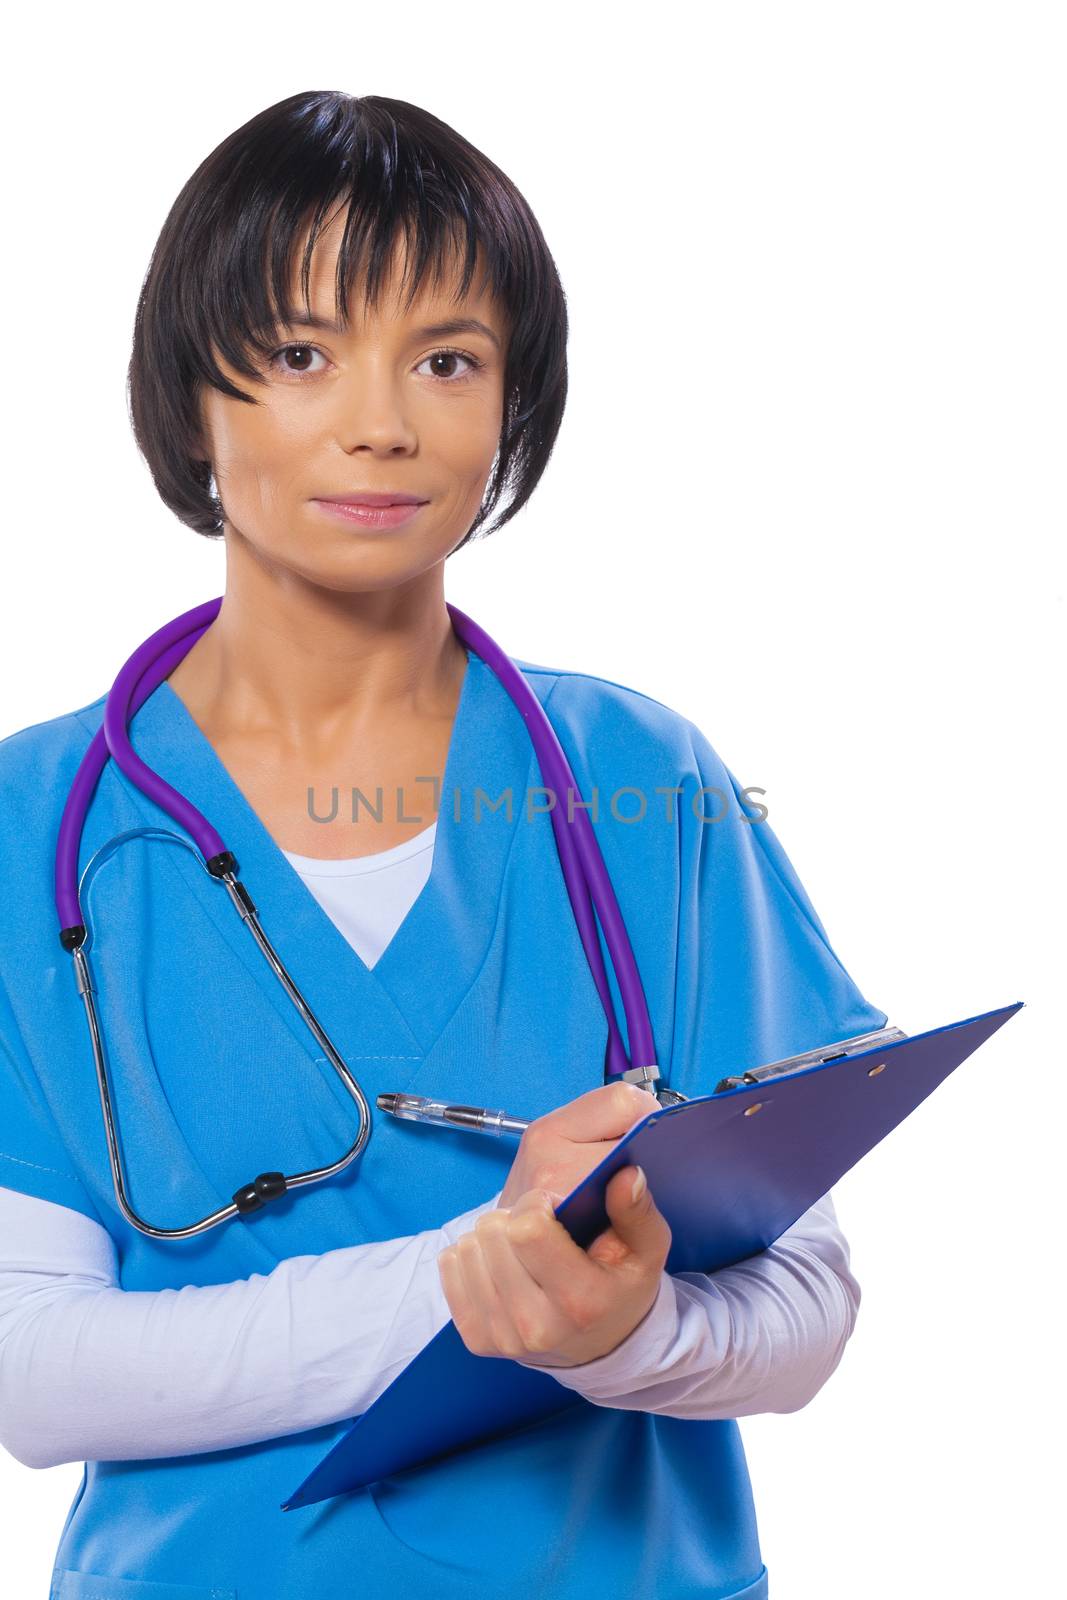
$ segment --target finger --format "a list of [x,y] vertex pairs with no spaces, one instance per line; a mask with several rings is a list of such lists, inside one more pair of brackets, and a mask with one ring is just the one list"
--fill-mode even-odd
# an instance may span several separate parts
[[[482,1243],[484,1259],[501,1301],[505,1305],[513,1327],[528,1351],[543,1351],[553,1348],[572,1328],[553,1304],[517,1254],[509,1236],[511,1217],[537,1205],[548,1214],[548,1198],[532,1190],[511,1208],[510,1217],[499,1213],[489,1215],[476,1226]],[[566,1237],[565,1230],[556,1222],[555,1227]]]
[[[513,1357],[525,1353],[525,1347],[518,1335],[506,1306],[489,1270],[477,1229],[462,1237],[455,1247],[465,1293],[473,1314],[463,1332],[465,1342],[473,1342],[483,1349],[494,1349],[504,1355]],[[507,1212],[501,1211],[489,1215],[506,1219]]]
[[530,1191],[511,1209],[507,1230],[510,1246],[530,1276],[542,1290],[549,1301],[574,1322],[580,1310],[588,1306],[591,1298],[602,1291],[605,1269],[590,1259],[589,1254],[574,1241],[546,1203],[537,1204],[537,1191]]
[[608,1227],[591,1242],[587,1249],[588,1256],[599,1264],[609,1267],[616,1267],[633,1257],[633,1251],[616,1232],[614,1227]]
[[587,1092],[549,1113],[555,1131],[576,1142],[617,1140],[637,1122],[659,1107],[653,1094],[628,1081],[618,1080]]
[[670,1226],[656,1205],[642,1169],[633,1165],[622,1168],[611,1177],[605,1191],[605,1205],[615,1234],[640,1262],[654,1262],[666,1258],[672,1239]]

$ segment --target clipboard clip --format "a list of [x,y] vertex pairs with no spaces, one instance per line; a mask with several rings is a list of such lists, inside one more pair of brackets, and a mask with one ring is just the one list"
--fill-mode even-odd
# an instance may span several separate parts
[[892,1025],[855,1036],[847,1040],[824,1045],[741,1073],[721,1078],[712,1092],[716,1094],[740,1087],[755,1085],[775,1077],[859,1053],[908,1038],[906,1033]]

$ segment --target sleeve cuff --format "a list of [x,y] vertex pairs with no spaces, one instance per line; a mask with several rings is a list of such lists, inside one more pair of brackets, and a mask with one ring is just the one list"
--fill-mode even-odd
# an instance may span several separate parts
[[488,1200],[460,1215],[445,1222],[439,1230],[448,1245],[452,1245],[467,1232],[473,1229],[481,1215],[497,1208],[504,1189],[501,1189]]

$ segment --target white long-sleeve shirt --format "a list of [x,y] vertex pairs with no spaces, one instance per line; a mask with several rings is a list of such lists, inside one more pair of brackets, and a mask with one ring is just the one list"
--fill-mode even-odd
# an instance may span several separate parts
[[[79,1211],[0,1187],[0,1444],[27,1466],[44,1467],[69,1461],[146,1459],[232,1448],[360,1415],[450,1318],[436,1257],[498,1203],[502,1191],[441,1227],[409,1236],[283,1260],[273,1271],[220,1285],[134,1292],[120,1288],[115,1243],[106,1230]],[[811,1399],[837,1366],[855,1322],[860,1294],[828,1194],[763,1253],[716,1273],[663,1273],[655,1303],[641,1323],[612,1352],[576,1367],[550,1369],[558,1382],[597,1403],[693,1419],[797,1410]],[[378,958],[429,875],[434,826],[392,850],[348,862],[323,862],[288,854],[292,864],[369,966]]]

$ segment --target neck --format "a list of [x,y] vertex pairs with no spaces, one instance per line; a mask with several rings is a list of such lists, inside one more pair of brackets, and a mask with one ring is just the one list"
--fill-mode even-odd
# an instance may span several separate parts
[[404,584],[387,589],[356,593],[326,589],[290,572],[267,570],[228,543],[226,588],[217,619],[170,676],[169,683],[201,724],[223,739],[232,732],[275,739],[288,749],[322,746],[402,717],[433,717],[453,712],[466,664],[466,649],[453,632],[443,593],[443,562]]

